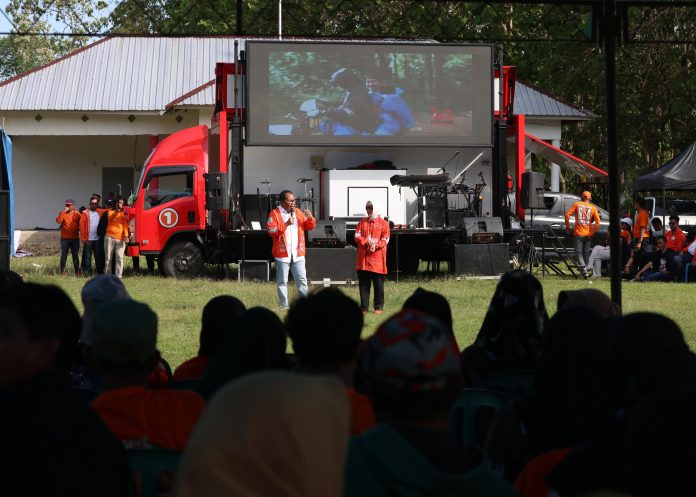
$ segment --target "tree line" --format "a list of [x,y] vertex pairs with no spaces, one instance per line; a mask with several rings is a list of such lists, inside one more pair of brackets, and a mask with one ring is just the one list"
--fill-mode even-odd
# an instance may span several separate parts
[[[318,2],[283,0],[282,34],[286,36],[427,39],[443,42],[491,42],[503,53],[504,63],[518,67],[518,78],[553,96],[597,115],[592,121],[564,124],[562,147],[606,170],[604,60],[590,6],[419,0],[325,0]],[[632,178],[661,166],[696,138],[696,75],[693,67],[696,60],[696,7],[647,8],[635,7],[625,15],[626,30],[617,54],[617,78],[621,183],[624,196],[631,194]],[[278,36],[278,0],[189,0],[124,0],[116,3],[103,0],[9,0],[5,11],[13,24],[13,34],[0,37],[0,77],[7,78],[65,54],[91,41],[94,34],[243,35]],[[15,33],[54,33],[59,30],[70,36],[19,35]],[[580,180],[567,176],[565,186],[572,192]]]

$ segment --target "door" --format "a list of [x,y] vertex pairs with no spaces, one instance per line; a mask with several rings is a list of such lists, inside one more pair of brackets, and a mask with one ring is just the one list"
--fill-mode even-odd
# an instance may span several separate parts
[[102,199],[114,198],[119,195],[123,196],[126,201],[133,191],[134,177],[133,169],[129,167],[104,167],[102,170]]
[[138,237],[143,251],[161,251],[173,234],[184,231],[196,231],[202,228],[205,221],[198,212],[198,196],[205,194],[196,190],[202,186],[194,181],[196,170],[194,166],[170,166],[168,167],[154,167],[148,172],[138,196],[137,203],[142,202],[142,219],[136,218],[137,224]]

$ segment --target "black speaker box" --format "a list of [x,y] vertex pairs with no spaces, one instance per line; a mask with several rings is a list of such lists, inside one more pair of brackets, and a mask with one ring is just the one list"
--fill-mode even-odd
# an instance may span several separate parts
[[10,270],[10,241],[9,237],[0,237],[0,270]]
[[537,209],[544,208],[544,201],[543,197],[545,176],[544,173],[527,171],[522,174],[521,195],[521,205],[523,209]]
[[10,219],[9,196],[9,191],[2,190],[0,193],[0,237],[10,237]]
[[308,282],[320,283],[327,279],[334,283],[343,282],[350,282],[357,281],[356,263],[357,255],[357,249],[353,246],[341,248],[307,248],[305,264]]
[[204,174],[206,197],[205,210],[214,210],[227,209],[229,205],[229,196],[228,191],[229,187],[228,182],[228,174],[217,172],[215,173],[208,173]]
[[459,275],[463,274],[476,275],[495,276],[507,272],[510,268],[510,262],[509,245],[506,243],[494,243],[492,244],[460,244],[454,245],[453,254],[453,269],[455,274]]
[[242,262],[240,260],[240,266],[238,276],[238,280],[242,281],[242,272],[244,281],[261,281],[266,282],[270,280],[270,262],[266,260],[246,260]]
[[447,199],[445,195],[444,197],[426,197],[425,201],[426,215],[426,227],[431,228],[441,228],[445,227],[447,208]]

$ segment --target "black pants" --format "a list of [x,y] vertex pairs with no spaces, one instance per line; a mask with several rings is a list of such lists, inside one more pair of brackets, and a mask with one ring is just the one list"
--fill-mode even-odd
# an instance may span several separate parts
[[361,304],[361,308],[365,310],[369,309],[369,300],[371,283],[374,287],[374,310],[382,310],[384,305],[384,285],[385,275],[376,273],[369,271],[357,270]]
[[68,253],[70,251],[72,255],[72,259],[75,273],[79,273],[79,254],[80,240],[76,238],[77,239],[61,239],[61,252],[59,264],[61,273],[65,272]]
[[97,244],[96,248],[94,252],[95,264],[95,269],[97,274],[104,274],[105,270],[105,257],[104,238],[100,237]]

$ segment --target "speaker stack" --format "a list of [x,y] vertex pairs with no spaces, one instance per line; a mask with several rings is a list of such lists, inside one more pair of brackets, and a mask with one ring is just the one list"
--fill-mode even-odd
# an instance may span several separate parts
[[454,245],[453,262],[453,267],[455,275],[471,275],[496,276],[507,272],[510,268],[510,261],[509,245],[506,243],[486,243],[484,244],[460,244]]
[[313,284],[321,284],[328,281],[332,284],[347,284],[357,281],[356,263],[357,257],[357,249],[352,246],[341,248],[317,248],[311,247],[306,249],[305,267],[308,281]]
[[527,171],[522,174],[521,195],[521,207],[524,209],[540,209],[544,208],[544,200],[543,196],[545,175],[543,173]]

